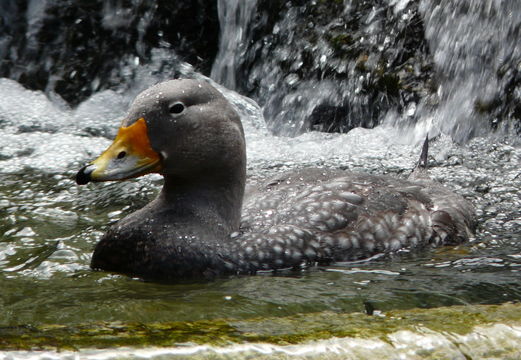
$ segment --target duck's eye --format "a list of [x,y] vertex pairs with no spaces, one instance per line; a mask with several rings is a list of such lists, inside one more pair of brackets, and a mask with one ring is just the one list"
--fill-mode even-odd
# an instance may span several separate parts
[[184,112],[185,108],[185,106],[183,103],[179,102],[177,102],[170,106],[169,111],[172,114],[178,115]]
[[117,159],[121,159],[125,157],[126,156],[126,152],[124,151],[122,151],[118,153],[117,158]]

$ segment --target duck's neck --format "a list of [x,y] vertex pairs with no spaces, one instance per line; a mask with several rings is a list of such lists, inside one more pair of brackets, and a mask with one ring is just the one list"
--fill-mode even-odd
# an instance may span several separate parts
[[200,226],[208,226],[217,225],[226,231],[233,232],[238,230],[240,222],[242,203],[245,185],[245,175],[241,173],[235,174],[227,174],[218,178],[211,175],[194,178],[187,178],[169,175],[164,176],[165,182],[162,190],[158,198],[158,200],[169,206],[178,208],[182,207],[204,220],[207,223]]

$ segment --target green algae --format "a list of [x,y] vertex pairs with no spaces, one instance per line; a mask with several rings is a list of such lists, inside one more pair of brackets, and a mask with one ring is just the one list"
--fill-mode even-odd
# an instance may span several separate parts
[[430,309],[397,310],[371,316],[360,313],[341,313],[325,312],[277,318],[265,318],[239,321],[222,319],[187,322],[149,323],[128,323],[106,322],[75,325],[52,325],[31,326],[25,325],[0,328],[0,350],[77,350],[89,348],[110,348],[122,346],[138,348],[151,347],[169,347],[190,344],[205,344],[217,346],[224,346],[235,343],[268,343],[276,345],[300,344],[305,342],[340,337],[387,340],[389,335],[404,330],[416,332],[423,328],[439,333],[451,333],[461,335],[469,334],[475,327],[492,324],[521,325],[521,304],[508,303],[500,305],[455,306]]

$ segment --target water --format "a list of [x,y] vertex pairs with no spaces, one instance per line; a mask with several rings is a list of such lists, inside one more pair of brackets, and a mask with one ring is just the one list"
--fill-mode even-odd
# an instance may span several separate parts
[[[404,71],[399,69],[411,63],[426,67],[428,62],[425,55],[426,45],[422,38],[411,35],[421,21],[418,14],[416,2],[376,1],[357,1],[353,2],[323,1],[299,2],[292,4],[253,0],[240,3],[240,17],[227,16],[235,9],[230,1],[221,1],[219,8],[226,35],[229,28],[234,28],[233,35],[221,40],[230,49],[236,48],[235,53],[224,52],[222,47],[212,69],[212,76],[228,86],[242,91],[254,97],[262,106],[270,128],[275,133],[292,136],[305,132],[310,129],[345,132],[357,126],[372,127],[382,121],[387,110],[407,107],[425,86],[420,70]],[[225,62],[235,63],[235,72],[222,69]],[[242,38],[242,46],[234,46],[238,38]],[[397,83],[398,79],[407,85],[403,87]],[[254,14],[242,15],[249,10]],[[416,86],[421,90],[410,90]]]
[[247,33],[248,28],[248,24],[254,14],[256,4],[255,0],[244,1],[238,0],[226,1],[228,0],[218,0],[219,23],[223,25],[221,32],[219,50],[217,57],[213,65],[211,76],[214,80],[230,89],[235,89],[237,86],[236,71],[238,65],[238,60],[246,54],[249,37]]
[[519,119],[520,83],[519,78],[521,3],[514,1],[489,0],[441,1],[316,1],[288,6],[256,0],[237,2],[219,1],[220,19],[224,29],[221,39],[221,48],[212,70],[212,77],[230,88],[249,94],[261,104],[270,129],[277,134],[292,136],[314,129],[326,131],[348,131],[357,126],[370,127],[386,122],[402,126],[415,125],[407,133],[418,142],[428,131],[431,135],[448,134],[457,141],[465,141],[474,136],[483,136],[489,133],[491,123],[508,133],[514,125],[513,118]]
[[[189,357],[196,359],[235,359],[239,358],[256,359],[286,359],[290,358],[309,359],[348,359],[352,360],[377,358],[386,360],[395,359],[396,349],[400,349],[405,358],[424,359],[477,359],[492,358],[514,359],[519,357],[518,341],[521,336],[520,328],[503,325],[478,327],[475,332],[466,335],[443,333],[438,334],[423,328],[419,327],[418,331],[405,330],[392,333],[385,339],[353,339],[339,338],[302,345],[245,344],[216,347],[205,345],[196,345],[174,348],[119,349],[111,351],[94,349],[82,351],[80,355],[82,359],[182,359]],[[57,352],[46,351],[41,353],[42,357],[46,359],[77,359],[79,354],[68,351]],[[12,352],[1,359],[23,359],[31,355],[26,352]],[[496,337],[501,340],[494,341]]]
[[[242,328],[246,334],[260,327],[268,333],[283,333],[286,319],[296,317],[329,328],[335,322],[325,313],[342,314],[436,308],[441,306],[495,304],[521,300],[521,199],[519,191],[521,184],[519,139],[505,121],[503,130],[492,134],[488,126],[500,113],[477,112],[473,104],[499,96],[507,86],[503,81],[486,82],[507,61],[519,59],[518,33],[516,3],[468,1],[461,5],[446,1],[420,4],[427,28],[426,35],[439,71],[448,73],[438,96],[439,107],[427,106],[427,98],[419,101],[402,113],[392,108],[383,116],[383,124],[373,129],[356,128],[344,135],[310,132],[296,136],[301,126],[293,120],[311,109],[298,107],[318,92],[332,103],[348,94],[363,105],[356,93],[356,83],[346,85],[343,95],[327,80],[310,83],[296,81],[292,86],[308,90],[300,94],[289,92],[283,102],[285,112],[264,120],[263,113],[270,115],[270,96],[278,96],[275,91],[262,100],[263,108],[233,92],[220,88],[241,113],[248,143],[248,178],[251,183],[285,170],[309,166],[338,168],[407,177],[419,156],[419,141],[428,132],[436,137],[431,144],[431,176],[469,199],[476,206],[480,224],[475,239],[459,246],[400,253],[366,262],[342,264],[296,272],[225,278],[210,282],[164,285],[89,270],[92,249],[109,224],[146,204],[158,191],[162,180],[156,175],[122,183],[76,185],[73,178],[79,168],[102,151],[111,141],[130,101],[140,90],[168,76],[171,70],[190,77],[203,77],[185,63],[175,70],[168,67],[169,52],[163,48],[154,51],[151,63],[145,66],[128,63],[129,81],[116,90],[99,91],[73,109],[56,96],[28,90],[9,79],[0,79],[0,283],[0,328],[23,326],[61,325],[73,328],[104,322],[133,323],[215,321],[223,318],[228,324],[253,321]],[[435,345],[455,358],[464,356],[454,344],[464,343],[471,358],[483,355],[476,339],[508,349],[519,343],[519,328],[497,323],[463,337],[425,329],[393,333],[394,349],[376,336],[370,339],[333,339],[305,345],[231,345],[218,348],[189,346],[196,333],[173,349],[145,348],[137,352],[89,350],[81,354],[86,358],[142,357],[161,358],[194,354],[203,358],[289,356],[343,358],[357,354],[359,358],[373,358],[377,348],[382,359],[391,358],[392,351],[420,352]],[[480,8],[480,20],[487,30],[480,39],[490,46],[480,59],[470,55],[478,46],[470,35],[476,20],[462,11],[465,4]],[[66,352],[0,352],[0,358],[73,358],[78,354]],[[223,65],[217,80],[227,83],[243,53],[240,45],[235,55],[221,46],[222,58],[232,62]],[[243,9],[234,21],[247,28],[255,5],[254,0],[247,5],[235,2],[220,2],[219,6],[230,5]],[[286,118],[293,129],[292,137],[276,137],[267,129]],[[459,29],[448,32],[444,12],[465,20]],[[402,17],[410,2],[391,1],[392,10]],[[234,40],[237,45],[250,36],[245,28]],[[279,83],[275,67],[265,80]],[[512,13],[509,19],[492,15],[500,10]],[[296,13],[289,12],[284,18],[296,20]],[[502,31],[490,33],[499,21]],[[367,32],[376,24],[367,20]],[[463,93],[469,98],[459,102]]]
[[435,65],[441,78],[441,85],[438,90],[441,105],[433,112],[434,122],[431,126],[438,132],[450,133],[457,140],[466,139],[470,136],[483,135],[487,133],[491,109],[497,108],[509,96],[517,97],[519,89],[510,89],[512,80],[510,72],[519,70],[521,51],[518,40],[521,36],[521,6],[520,2],[496,1],[475,1],[467,0],[458,2],[444,1],[423,1],[420,7],[426,25],[426,37],[434,57]]
[[[2,117],[2,138],[8,141],[1,148],[0,212],[2,216],[0,251],[0,314],[0,326],[59,324],[70,326],[103,321],[138,322],[192,321],[224,318],[239,320],[267,317],[280,317],[329,311],[345,313],[366,311],[367,304],[378,311],[472,304],[491,304],[520,300],[521,245],[519,231],[521,212],[519,162],[521,150],[509,144],[508,139],[475,138],[462,147],[447,137],[441,137],[432,144],[432,176],[469,198],[477,206],[481,225],[475,241],[453,248],[430,249],[417,253],[402,253],[373,261],[319,268],[303,272],[220,279],[214,282],[171,285],[156,284],[92,271],[88,268],[91,252],[107,225],[143,205],[157,193],[161,180],[154,176],[123,183],[76,186],[73,177],[78,168],[107,146],[128,101],[125,96],[108,91],[98,94],[73,111],[54,104],[41,93],[25,90],[12,80],[0,81],[0,92],[11,94],[0,102]],[[402,142],[399,129],[382,126],[372,130],[358,129],[346,134],[309,133],[295,138],[273,137],[259,122],[259,109],[232,92],[229,97],[246,113],[258,115],[244,119],[247,132],[250,180],[254,181],[287,169],[305,166],[337,167],[405,177],[411,170],[419,153],[419,147]]]

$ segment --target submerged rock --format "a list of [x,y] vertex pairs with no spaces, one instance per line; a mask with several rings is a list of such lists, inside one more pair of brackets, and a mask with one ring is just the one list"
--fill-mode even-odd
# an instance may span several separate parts
[[94,322],[71,325],[51,324],[31,326],[27,325],[0,327],[0,351],[11,351],[22,350],[29,351],[48,350],[47,355],[57,359],[67,359],[76,356],[87,359],[107,357],[109,350],[111,356],[130,357],[162,358],[166,355],[207,359],[245,358],[249,359],[288,358],[288,354],[295,354],[312,359],[385,359],[408,358],[434,359],[447,358],[460,359],[467,358],[476,359],[487,358],[492,352],[496,358],[519,358],[520,352],[518,344],[521,336],[519,304],[444,307],[432,309],[416,309],[381,311],[375,312],[375,316],[358,313],[319,312],[282,317],[262,317],[245,320],[229,319],[216,319],[193,321],[131,323],[125,322]]

